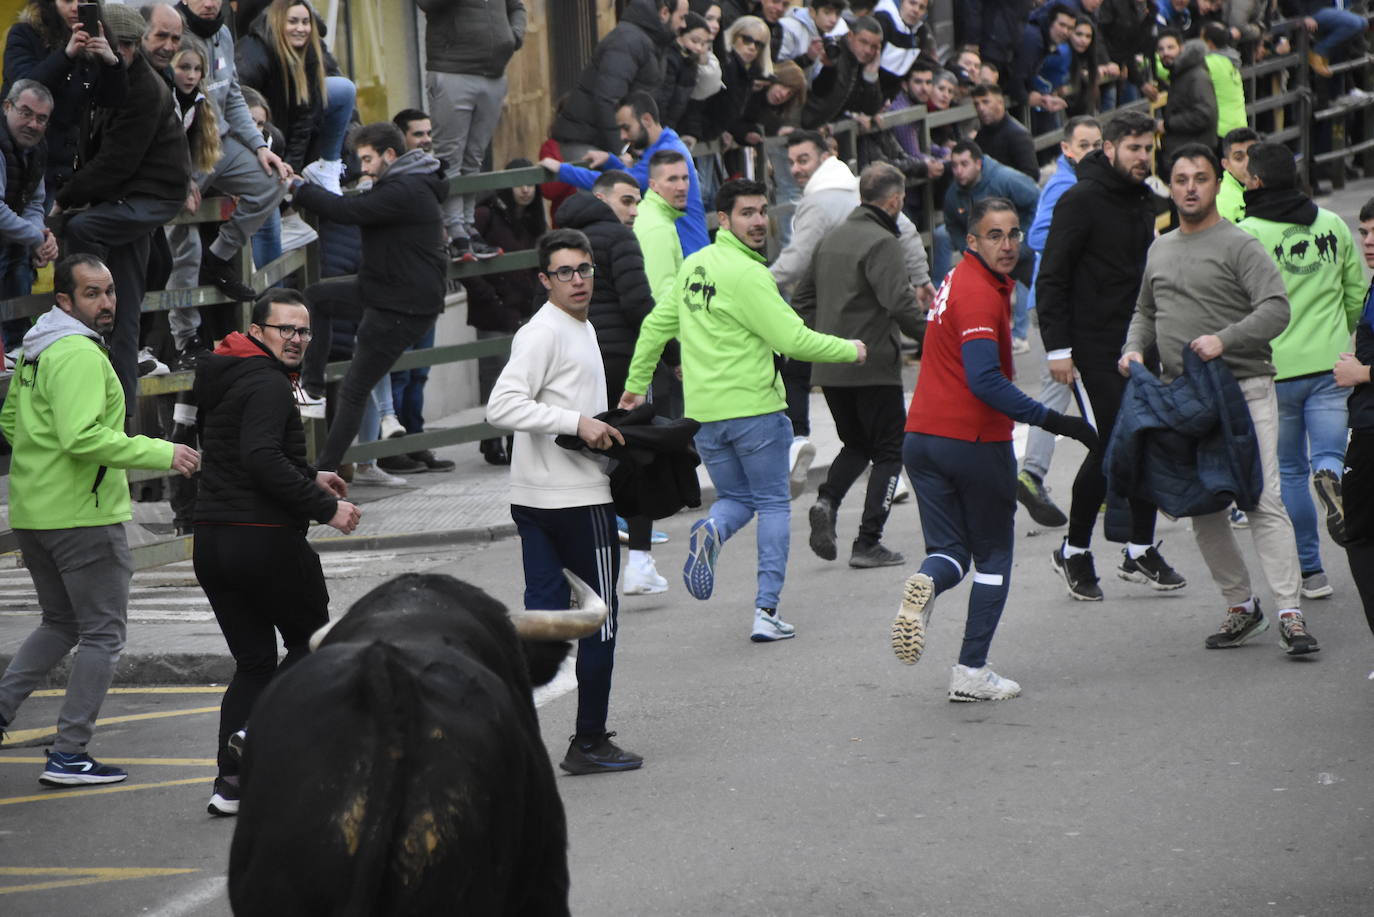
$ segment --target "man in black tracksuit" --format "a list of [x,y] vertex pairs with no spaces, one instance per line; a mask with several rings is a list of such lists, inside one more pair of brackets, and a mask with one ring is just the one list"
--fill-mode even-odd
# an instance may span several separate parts
[[316,186],[293,181],[296,206],[315,211],[328,220],[361,226],[362,260],[356,279],[333,278],[314,284],[305,291],[317,340],[307,353],[302,368],[304,389],[314,398],[324,395],[324,373],[332,338],[330,318],[359,320],[353,358],[339,389],[339,406],[318,463],[321,469],[334,471],[358,432],[371,388],[389,373],[397,358],[428,332],[443,309],[448,265],[441,205],[448,192],[439,160],[420,148],[407,152],[403,135],[390,121],[365,125],[354,133],[354,143],[364,172],[374,179],[374,187],[360,195],[344,198]]
[[[223,696],[218,736],[219,773],[208,809],[213,815],[237,814],[239,761],[228,749],[229,737],[244,728],[254,703],[275,674],[306,655],[311,634],[328,621],[328,594],[319,560],[305,537],[311,519],[349,533],[357,526],[358,508],[345,500],[347,485],[334,473],[315,470],[306,463],[304,429],[294,403],[293,379],[311,339],[310,317],[302,296],[294,290],[269,290],[255,303],[247,334],[230,333],[215,351],[199,359],[194,388],[202,443],[206,452],[195,508],[194,568],[235,660],[236,670]],[[288,653],[278,666],[277,630]]]
[[[1089,548],[1098,512],[1108,490],[1101,462],[1127,383],[1116,368],[1136,302],[1146,259],[1154,234],[1154,195],[1144,183],[1150,172],[1154,124],[1147,115],[1131,113],[1105,124],[1103,149],[1084,156],[1077,168],[1078,182],[1066,191],[1055,209],[1044,250],[1036,291],[1041,334],[1053,379],[1072,386],[1083,417],[1096,426],[1101,444],[1084,459],[1074,482],[1067,538],[1052,556],[1055,566],[1065,578],[1072,598],[1097,602],[1103,598]],[[1156,508],[1146,500],[1131,500],[1131,536],[1117,574],[1128,581],[1147,582],[1160,591],[1180,588],[1187,584],[1163,559],[1153,544]]]
[[866,342],[869,356],[863,364],[813,364],[810,382],[821,385],[843,445],[818,493],[818,500],[810,511],[811,549],[826,561],[836,559],[835,515],[844,496],[863,471],[872,464],[860,528],[849,561],[850,567],[869,568],[903,564],[904,557],[882,545],[881,538],[901,470],[905,410],[899,330],[914,338],[922,329],[922,313],[908,275],[896,221],[904,202],[905,178],[897,167],[877,162],[865,168],[859,180],[860,205],[821,241],[793,295],[792,304],[808,326],[819,332]]

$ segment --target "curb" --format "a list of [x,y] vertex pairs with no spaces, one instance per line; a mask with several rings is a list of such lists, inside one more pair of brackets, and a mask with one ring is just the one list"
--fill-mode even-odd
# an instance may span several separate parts
[[319,552],[358,550],[384,550],[390,548],[421,547],[438,545],[480,543],[501,540],[515,536],[517,531],[514,522],[468,528],[372,535],[331,537],[309,540],[310,545]]

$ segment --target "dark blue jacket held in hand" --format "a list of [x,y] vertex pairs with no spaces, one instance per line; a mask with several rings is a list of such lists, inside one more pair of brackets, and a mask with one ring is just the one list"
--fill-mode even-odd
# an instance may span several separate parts
[[1184,374],[1167,385],[1138,363],[1131,364],[1131,374],[1105,456],[1105,467],[1110,490],[1122,497],[1138,496],[1154,502],[1164,512],[1174,517],[1201,515],[1225,509],[1232,501],[1243,510],[1254,510],[1262,490],[1263,478],[1257,442],[1244,394],[1222,359],[1205,361],[1185,346],[1183,356]]

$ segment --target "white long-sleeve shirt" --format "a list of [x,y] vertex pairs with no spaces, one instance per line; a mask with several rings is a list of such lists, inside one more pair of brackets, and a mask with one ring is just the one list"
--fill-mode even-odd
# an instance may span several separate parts
[[510,475],[510,503],[549,510],[611,503],[610,483],[602,463],[582,452],[565,449],[554,443],[558,434],[576,435],[579,418],[607,411],[605,372],[595,332],[590,322],[578,320],[548,302],[514,336],[510,357],[491,393],[485,413],[489,424],[515,432]]

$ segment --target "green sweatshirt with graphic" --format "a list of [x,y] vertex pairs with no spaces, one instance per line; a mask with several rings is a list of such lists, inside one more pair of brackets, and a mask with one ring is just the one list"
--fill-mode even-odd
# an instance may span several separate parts
[[125,468],[170,469],[175,448],[170,441],[124,434],[125,408],[123,390],[98,335],[76,319],[56,307],[39,319],[24,337],[23,354],[15,368],[0,416],[0,430],[12,446],[8,518],[12,528],[41,530],[112,525],[132,518]]
[[642,324],[625,387],[633,393],[645,393],[665,343],[676,336],[681,346],[685,409],[687,416],[702,422],[751,417],[785,410],[785,389],[774,359],[776,353],[808,362],[852,362],[858,357],[855,345],[848,340],[810,330],[780,294],[762,256],[721,227],[714,242],[685,259],[669,293],[662,298]]
[[686,213],[674,208],[660,195],[651,189],[646,192],[640,204],[633,228],[644,258],[644,269],[654,301],[658,302],[667,296],[683,260],[682,248],[675,222]]
[[1244,89],[1237,62],[1231,55],[1236,54],[1231,48],[1223,51],[1213,51],[1206,54],[1205,61],[1214,89],[1218,111],[1217,132],[1218,138],[1223,138],[1232,130],[1248,126],[1246,115]]
[[1236,225],[1259,240],[1279,268],[1290,302],[1290,320],[1285,330],[1271,342],[1277,381],[1331,371],[1341,353],[1349,349],[1350,337],[1362,312],[1366,287],[1362,259],[1345,222],[1333,212],[1318,208],[1316,220],[1310,224],[1277,222],[1250,215]]

